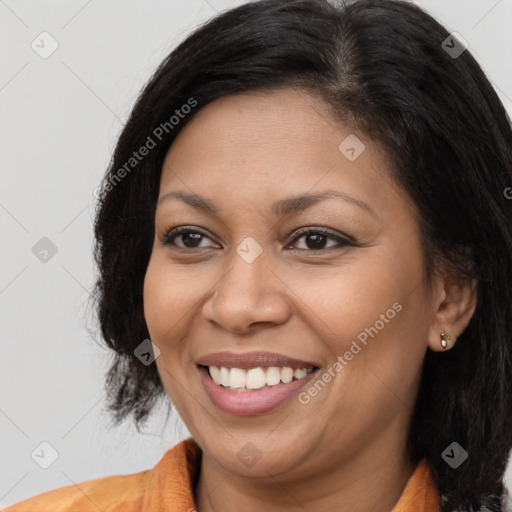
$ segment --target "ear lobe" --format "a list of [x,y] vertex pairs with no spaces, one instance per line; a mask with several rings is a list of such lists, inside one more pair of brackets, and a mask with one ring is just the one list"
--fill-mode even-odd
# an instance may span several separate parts
[[[437,306],[429,332],[428,347],[434,351],[447,351],[453,347],[458,337],[463,333],[470,321],[476,308],[477,300],[477,281],[466,276],[455,275],[452,271],[442,277],[440,291],[437,295]],[[442,339],[446,340],[446,347],[443,347]],[[444,336],[440,335],[444,330]]]

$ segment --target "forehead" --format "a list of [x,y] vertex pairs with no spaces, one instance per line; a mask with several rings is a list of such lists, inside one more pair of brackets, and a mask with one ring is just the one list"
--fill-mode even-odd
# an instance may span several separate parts
[[336,137],[329,137],[330,132],[340,127],[340,123],[335,117],[330,107],[320,98],[312,96],[305,91],[296,89],[281,89],[273,91],[256,91],[225,96],[214,101],[199,110],[179,134],[173,145],[198,144],[198,138],[202,147],[213,146],[218,150],[231,149],[243,139],[245,150],[263,144],[267,146],[281,146],[287,143],[314,145],[328,149],[336,142]]
[[287,194],[297,194],[329,188],[334,188],[352,195],[362,194],[375,199],[379,194],[383,203],[389,201],[382,188],[389,179],[387,164],[379,146],[360,133],[355,133],[336,118],[328,105],[317,97],[296,89],[284,89],[275,91],[255,92],[226,96],[214,101],[198,111],[178,135],[167,153],[162,170],[161,195],[176,187],[205,195],[222,194],[225,199],[242,195],[249,201],[256,194],[259,198]]

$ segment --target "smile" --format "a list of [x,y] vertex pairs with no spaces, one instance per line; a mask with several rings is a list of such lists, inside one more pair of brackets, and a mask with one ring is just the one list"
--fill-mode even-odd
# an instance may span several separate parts
[[197,365],[199,376],[206,394],[213,405],[221,411],[230,415],[243,416],[257,415],[274,411],[290,403],[293,397],[299,394],[301,390],[311,379],[319,368],[312,367],[293,369],[289,367],[260,367],[247,369]]

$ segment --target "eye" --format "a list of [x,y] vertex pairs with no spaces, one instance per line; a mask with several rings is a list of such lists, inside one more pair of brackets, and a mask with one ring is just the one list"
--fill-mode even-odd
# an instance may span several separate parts
[[347,238],[349,237],[344,237],[324,228],[321,229],[317,228],[314,229],[310,228],[304,228],[296,232],[300,236],[296,236],[292,243],[304,237],[306,248],[299,248],[299,250],[305,250],[309,252],[320,251],[334,247],[333,245],[326,247],[325,246],[328,240],[334,241],[339,248],[347,246],[352,246],[356,245]]
[[[162,236],[161,241],[164,246],[171,245],[181,248],[187,248],[191,249],[205,247],[200,245],[204,239],[211,239],[206,233],[201,230],[187,226],[183,226],[175,228],[170,228],[164,231],[164,235]],[[181,240],[181,244],[176,244],[174,240]]]

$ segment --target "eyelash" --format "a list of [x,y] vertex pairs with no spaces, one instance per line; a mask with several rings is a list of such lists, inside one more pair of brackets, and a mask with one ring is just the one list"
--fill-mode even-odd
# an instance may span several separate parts
[[[306,227],[300,229],[295,232],[295,238],[287,246],[295,242],[305,235],[319,234],[338,242],[338,248],[342,248],[346,246],[356,246],[348,237],[344,237],[324,228],[314,228]],[[173,242],[174,239],[185,233],[192,233],[200,235],[211,240],[207,233],[197,228],[193,228],[188,226],[181,226],[183,227],[171,228],[165,230],[161,241],[164,246],[172,245],[180,249],[201,249],[201,247],[191,248],[176,246]],[[300,251],[304,251],[315,254],[315,253],[324,252],[332,248],[332,246],[327,248],[315,250],[311,249],[294,249]]]

